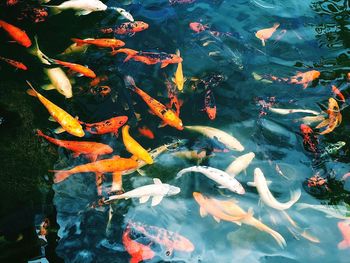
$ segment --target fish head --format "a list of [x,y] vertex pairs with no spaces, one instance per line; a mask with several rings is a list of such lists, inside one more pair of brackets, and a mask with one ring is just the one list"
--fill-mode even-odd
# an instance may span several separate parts
[[169,61],[172,63],[181,63],[183,60],[180,56],[173,54],[168,55],[170,56]]
[[193,196],[196,202],[200,205],[204,203],[205,199],[205,198],[201,193],[197,192],[193,192]]
[[210,120],[214,120],[216,117],[216,107],[210,108],[211,107],[207,107],[206,110],[208,116]]
[[171,110],[167,110],[163,115],[164,119],[165,119],[167,124],[173,127],[174,127],[179,130],[183,130],[184,128],[183,124],[181,120],[176,114],[175,112]]
[[173,186],[171,186],[170,184],[169,189],[167,193],[167,195],[172,196],[170,195],[175,195],[179,193],[180,193],[181,189],[179,187]]
[[301,123],[300,128],[301,132],[304,134],[314,133],[313,132],[313,131],[308,125],[302,124]]
[[108,7],[105,4],[98,0],[94,0],[96,1],[91,2],[92,6],[92,9],[95,11],[103,11],[107,10]]
[[68,128],[70,129],[67,129],[67,132],[78,137],[83,137],[85,136],[85,132],[83,130],[82,126],[78,123],[77,125],[73,125]]
[[138,21],[136,22],[135,23],[137,28],[143,30],[150,28],[148,27],[150,26],[146,23],[142,21]]

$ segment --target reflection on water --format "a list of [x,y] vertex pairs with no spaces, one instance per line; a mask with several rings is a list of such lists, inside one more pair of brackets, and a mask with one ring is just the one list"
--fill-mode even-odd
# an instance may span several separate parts
[[[113,28],[122,22],[113,12],[99,13],[78,17],[69,12],[35,21],[37,17],[33,15],[21,18],[28,32],[37,33],[41,49],[51,57],[58,57],[89,66],[99,75],[108,76],[100,83],[109,87],[107,95],[90,86],[90,80],[75,77],[73,100],[64,100],[55,92],[42,92],[69,112],[74,112],[82,120],[88,123],[98,122],[119,115],[128,116],[132,134],[143,147],[152,149],[179,139],[186,139],[183,145],[166,151],[157,157],[153,165],[144,166],[141,171],[123,175],[123,189],[127,191],[152,183],[152,178],[160,178],[162,182],[182,188],[176,196],[165,197],[159,205],[141,204],[136,197],[104,205],[103,198],[107,198],[113,175],[105,173],[102,188],[103,197],[97,195],[95,174],[91,173],[78,173],[53,186],[54,194],[53,202],[57,210],[58,236],[57,254],[67,262],[129,262],[130,256],[123,244],[123,237],[131,222],[137,222],[142,226],[148,226],[148,235],[131,225],[129,237],[140,244],[148,247],[155,253],[150,262],[172,261],[177,262],[335,262],[348,262],[348,250],[340,250],[336,247],[343,238],[337,226],[338,219],[315,209],[301,209],[296,205],[287,210],[288,214],[268,207],[261,202],[256,188],[248,185],[254,180],[253,172],[256,167],[260,167],[267,179],[273,183],[268,187],[275,198],[284,203],[290,199],[290,190],[302,189],[301,203],[313,204],[342,205],[347,209],[350,202],[349,180],[340,180],[349,170],[349,109],[346,102],[340,103],[343,122],[333,132],[325,136],[317,135],[318,151],[314,152],[305,147],[305,138],[300,130],[301,120],[309,114],[299,113],[281,114],[271,111],[270,107],[286,109],[304,109],[320,112],[327,109],[328,98],[333,96],[330,85],[336,85],[348,99],[349,73],[349,1],[290,1],[258,0],[223,1],[201,0],[173,3],[166,1],[111,1],[106,2],[110,6],[122,6],[138,20],[149,23],[149,29],[134,35],[114,36],[127,43],[126,47],[141,51],[175,53],[176,48],[182,52],[184,76],[188,78],[183,93],[178,94],[179,100],[183,101],[180,117],[185,125],[199,125],[215,127],[234,135],[245,147],[243,154],[254,151],[256,157],[246,170],[236,177],[246,190],[246,195],[234,195],[199,173],[190,173],[180,179],[174,179],[180,170],[197,164],[210,166],[223,170],[241,153],[230,151],[216,139],[210,139],[188,130],[178,131],[170,127],[158,128],[159,121],[148,112],[148,107],[139,97],[125,88],[123,77],[130,74],[139,87],[165,104],[169,99],[163,76],[172,77],[177,65],[170,65],[163,69],[130,60],[124,63],[125,54],[109,55],[110,51],[90,47],[82,54],[57,55],[70,45],[70,38],[112,37],[101,32],[101,28]],[[218,222],[210,215],[202,217],[198,203],[193,199],[192,192],[222,200],[235,200],[244,211],[254,210],[253,216],[284,237],[288,246],[282,250],[270,235],[249,225],[224,221]],[[0,54],[20,58],[34,68],[29,74],[17,75],[1,65],[10,78],[30,79],[39,86],[45,83],[39,65],[26,54],[21,55],[13,48],[0,47]],[[187,238],[195,246],[193,251],[173,250],[153,237],[160,228]],[[121,136],[106,134],[99,136],[88,134],[86,138],[110,145],[117,155],[130,157],[124,148]],[[60,148],[54,169],[63,169],[87,162],[83,157],[73,158],[70,153]],[[210,120],[205,112],[204,94],[208,87],[212,89],[216,103],[217,115],[215,120]],[[312,70],[320,71],[320,76],[304,85],[291,84],[292,76]],[[264,47],[255,34],[259,29],[271,27],[277,21],[280,26]],[[0,111],[0,127],[13,127],[16,114]],[[47,112],[35,116],[37,127],[55,129],[57,125],[47,122]],[[145,125],[155,133],[155,140],[136,135],[137,128]],[[206,25],[206,30],[197,34],[188,26],[192,21]],[[333,146],[342,140],[347,144],[339,149]],[[32,103],[36,112],[42,105]],[[36,221],[41,222],[45,216],[39,215]],[[16,7],[10,7],[11,13],[16,14]],[[315,128],[319,121],[309,125]],[[72,137],[59,135],[59,139]],[[44,144],[45,151],[51,147]],[[199,155],[204,151],[207,156]]]

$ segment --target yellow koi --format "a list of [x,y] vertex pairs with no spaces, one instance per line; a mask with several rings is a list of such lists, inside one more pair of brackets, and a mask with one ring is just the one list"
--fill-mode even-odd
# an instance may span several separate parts
[[[182,62],[178,63],[178,66],[174,76],[174,78],[172,78],[172,80],[176,85],[179,91],[182,91],[183,89],[184,83],[185,83],[187,79],[183,77]],[[176,55],[180,57],[180,51],[178,50],[176,50]]]

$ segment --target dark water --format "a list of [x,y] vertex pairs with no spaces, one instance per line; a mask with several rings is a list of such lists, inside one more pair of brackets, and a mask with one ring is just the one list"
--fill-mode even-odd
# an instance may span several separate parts
[[[334,154],[321,158],[304,149],[298,119],[311,115],[298,113],[281,115],[262,108],[257,101],[274,99],[276,108],[306,109],[321,112],[333,95],[330,85],[336,85],[348,99],[349,93],[349,80],[346,75],[350,70],[349,1],[307,1],[241,0],[233,1],[197,0],[193,3],[172,5],[167,1],[146,0],[125,2],[107,1],[108,6],[122,6],[138,20],[148,23],[149,29],[131,36],[116,36],[126,43],[126,47],[136,50],[173,53],[178,49],[182,52],[184,75],[189,79],[179,97],[183,102],[180,117],[185,125],[198,125],[215,127],[234,135],[246,147],[243,153],[254,152],[256,156],[246,171],[236,177],[246,189],[246,194],[241,196],[217,189],[209,179],[199,174],[189,174],[180,180],[175,180],[176,173],[182,169],[196,164],[196,160],[179,159],[172,151],[160,155],[154,164],[143,168],[145,176],[134,173],[123,177],[123,188],[127,191],[152,182],[154,177],[181,188],[181,194],[166,198],[156,207],[151,207],[149,203],[141,204],[135,199],[91,209],[91,204],[98,200],[94,174],[76,174],[59,184],[52,185],[53,175],[46,170],[71,167],[87,161],[83,158],[72,158],[69,152],[51,145],[36,137],[34,131],[39,128],[48,134],[58,125],[48,121],[48,113],[37,100],[27,95],[25,80],[29,80],[37,87],[46,83],[41,64],[23,48],[13,43],[8,43],[6,34],[1,32],[0,56],[21,60],[30,68],[26,73],[15,70],[1,62],[0,132],[2,169],[1,198],[1,258],[23,262],[40,255],[41,244],[50,262],[128,262],[130,258],[122,245],[121,236],[129,220],[160,227],[183,235],[194,244],[195,250],[190,253],[175,251],[169,255],[164,247],[154,244],[155,258],[150,262],[348,262],[350,248],[339,250],[336,245],[344,239],[336,224],[341,220],[310,209],[298,210],[295,205],[286,211],[300,227],[295,229],[281,212],[260,204],[257,191],[246,184],[253,180],[253,170],[258,166],[272,183],[269,188],[279,201],[288,201],[290,190],[300,188],[303,194],[297,203],[341,205],[348,209],[350,202],[349,181],[341,181],[342,176],[349,171],[349,114],[348,101],[340,104],[343,121],[332,133],[319,137],[320,153],[332,143],[343,141],[348,144]],[[164,73],[172,77],[177,65],[170,65],[163,69],[158,65],[149,66],[132,60],[123,64],[124,55],[111,56],[109,50],[90,47],[86,52],[59,57],[65,60],[87,65],[99,75],[106,74],[112,91],[108,97],[95,96],[87,92],[90,80],[83,77],[74,77],[73,99],[65,99],[55,91],[40,91],[45,96],[84,122],[97,122],[117,115],[128,115],[132,135],[145,149],[154,148],[178,139],[186,139],[186,144],[175,151],[221,147],[198,134],[169,127],[159,128],[160,119],[148,113],[146,105],[138,96],[125,89],[120,77],[131,74],[139,87],[164,104],[168,102]],[[71,44],[70,38],[106,37],[99,29],[114,26],[127,21],[110,10],[79,17],[68,11],[34,24],[30,19],[18,20],[18,7],[9,8],[2,4],[0,18],[24,28],[30,37],[37,35],[41,50],[50,57],[56,57]],[[282,250],[271,236],[246,225],[239,226],[229,222],[216,223],[211,216],[200,218],[198,205],[192,197],[194,191],[220,199],[235,198],[243,209],[253,208],[254,216],[281,234],[287,242],[287,247]],[[194,89],[192,78],[206,79],[215,74],[221,74],[225,79],[213,88],[217,107],[217,118],[211,121],[203,110],[204,92],[200,86]],[[310,70],[318,70],[322,75],[306,88],[283,81],[267,82],[254,79],[253,74],[287,77]],[[201,163],[223,170],[241,153],[232,151],[215,153]],[[86,138],[111,145],[115,153],[128,158],[121,137],[104,135]],[[51,224],[47,246],[36,239],[35,228],[45,217],[49,217]],[[264,48],[255,35],[255,31],[270,27],[277,22],[281,25]],[[305,187],[304,181],[316,174],[328,180],[328,188],[322,192]],[[213,36],[206,31],[196,35],[189,27],[190,21],[209,25],[211,30],[231,33],[227,36]],[[151,140],[137,135],[137,127],[147,125],[155,134],[155,139]],[[299,234],[305,230],[320,241],[313,243]],[[60,134],[59,139],[77,139],[68,134]],[[288,179],[280,175],[275,169],[276,164]],[[137,121],[134,112],[141,113],[141,121]],[[106,174],[107,187],[111,177]],[[262,110],[268,114],[259,116]]]

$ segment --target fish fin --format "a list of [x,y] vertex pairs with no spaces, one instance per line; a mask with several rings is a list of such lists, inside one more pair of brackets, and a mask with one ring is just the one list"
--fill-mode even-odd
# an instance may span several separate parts
[[214,220],[218,223],[220,223],[221,220],[219,218],[215,216],[213,216]]
[[176,55],[179,56],[180,56],[180,50],[178,49],[176,49]]
[[169,63],[165,62],[162,62],[161,64],[161,68],[166,68],[164,67],[168,66]]
[[338,248],[343,250],[344,249],[348,248],[350,245],[346,240],[344,240],[339,243],[338,244]]
[[221,186],[217,186],[217,188],[222,189],[227,189],[227,187],[226,187],[219,185]]
[[262,43],[262,46],[265,46],[265,40],[263,39],[261,39]]
[[156,115],[152,110],[148,109],[148,111],[150,114],[155,116]]
[[202,207],[200,207],[200,216],[203,217],[207,216],[208,214],[206,210]]
[[143,196],[139,199],[139,203],[142,204],[148,201],[150,197],[151,196]]
[[254,214],[253,208],[249,208],[245,218],[252,218]]
[[78,158],[81,154],[82,153],[76,152],[75,152],[72,154],[73,158]]
[[112,192],[122,190],[122,173],[118,171],[112,173],[112,185],[111,190]]
[[62,10],[56,6],[48,5],[41,5],[44,7],[50,8],[50,12],[54,15],[56,15],[62,12]]
[[163,122],[157,126],[159,127],[157,128],[162,128],[168,125],[169,124],[167,124],[164,122]]
[[95,162],[97,160],[98,156],[99,155],[93,154],[87,154],[84,156],[92,162]]
[[239,221],[231,221],[234,223],[240,226],[243,224]]
[[155,184],[162,184],[161,180],[158,178],[153,178],[154,185]]
[[48,90],[52,90],[56,89],[54,85],[50,84],[46,84],[48,85],[44,85],[40,88],[47,91]]
[[59,134],[65,132],[64,128],[60,126],[61,127],[56,128],[54,131],[54,133]]
[[133,56],[134,55],[128,55],[124,60],[123,62],[125,63],[126,62],[130,60]]
[[84,15],[87,15],[91,13],[93,11],[83,10],[82,11],[78,11],[74,14],[78,16]]
[[175,78],[173,76],[171,79],[174,84],[176,84]]
[[53,172],[55,173],[54,182],[55,183],[59,183],[67,178],[71,175],[67,169],[67,171],[63,170],[49,170],[49,172]]
[[151,207],[152,206],[156,206],[157,205],[162,201],[163,197],[164,196],[158,195],[156,197],[155,195],[152,199]]
[[35,91],[31,89],[29,89],[25,92],[29,95],[35,97],[37,97],[37,95]]
[[145,171],[144,171],[140,169],[135,170],[142,176],[146,176],[146,175]]
[[317,129],[327,126],[330,122],[330,121],[331,120],[327,119],[323,121],[316,126],[316,130]]
[[57,122],[51,115],[48,119],[49,121],[53,122]]

